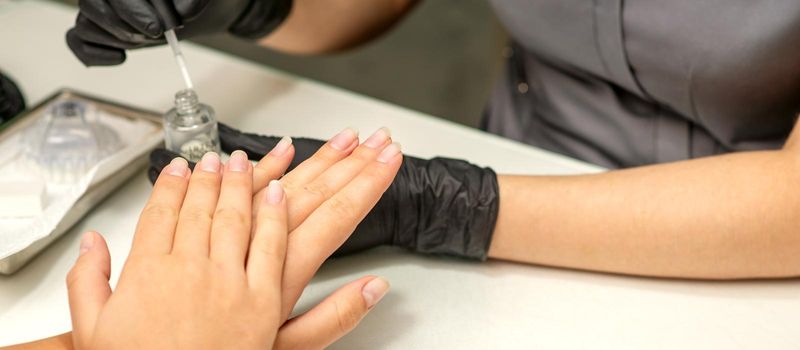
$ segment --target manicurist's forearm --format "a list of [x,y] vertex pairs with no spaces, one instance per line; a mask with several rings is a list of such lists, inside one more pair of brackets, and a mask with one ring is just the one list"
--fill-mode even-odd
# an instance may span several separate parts
[[800,276],[800,154],[789,142],[784,150],[740,153],[584,176],[558,177],[525,177],[503,176],[499,179],[501,194],[500,212],[489,255],[494,258],[547,265],[639,275],[714,279],[783,277]]
[[317,54],[337,51],[352,47],[367,41],[383,33],[399,20],[418,0],[294,0],[293,7],[285,22],[278,27],[273,33],[261,40],[260,45],[284,52],[298,54]]
[[0,348],[3,350],[66,350],[73,349],[72,337],[71,336],[71,332],[48,338],[28,343],[27,343]]

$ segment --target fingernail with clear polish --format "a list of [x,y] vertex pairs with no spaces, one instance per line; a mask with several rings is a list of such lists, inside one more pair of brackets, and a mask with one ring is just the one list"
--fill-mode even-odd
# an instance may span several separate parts
[[284,196],[284,192],[282,186],[279,181],[275,180],[271,180],[269,184],[266,191],[265,200],[267,204],[278,204],[282,201]]
[[377,304],[385,295],[389,289],[389,285],[387,281],[382,278],[377,277],[365,285],[362,290],[362,295],[365,301],[368,308],[370,308]]
[[240,150],[237,150],[232,153],[228,163],[228,169],[235,172],[244,172],[248,170],[249,164],[248,158],[246,153]]
[[80,243],[80,255],[84,254],[90,250],[94,244],[94,234],[91,232],[85,232],[82,236]]
[[358,137],[358,132],[351,128],[347,128],[342,131],[333,137],[330,141],[330,145],[334,148],[338,150],[344,150],[348,148]]
[[218,155],[213,152],[207,152],[202,158],[200,163],[200,167],[203,171],[215,173],[218,173],[220,169],[220,159]]
[[383,145],[391,136],[390,129],[383,127],[379,129],[364,142],[364,145],[370,148],[374,149],[379,147]]
[[188,163],[184,158],[177,157],[172,160],[168,166],[167,173],[170,175],[184,177],[187,175],[188,169]]
[[388,163],[401,152],[401,148],[400,144],[396,143],[392,143],[392,144],[386,147],[377,158],[378,161],[384,163]]
[[292,140],[291,137],[285,136],[275,145],[275,146],[269,153],[270,155],[277,156],[281,156],[285,154],[289,149],[292,144]]

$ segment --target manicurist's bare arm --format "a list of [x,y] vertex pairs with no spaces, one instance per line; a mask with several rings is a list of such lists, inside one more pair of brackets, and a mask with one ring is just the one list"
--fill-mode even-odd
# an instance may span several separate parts
[[296,54],[316,54],[333,52],[349,48],[365,42],[383,33],[407,13],[418,0],[294,0],[293,8],[286,21],[282,24],[272,33],[260,41],[260,45],[285,52]]
[[712,279],[800,277],[800,128],[796,126],[791,137],[782,150],[739,153],[583,176],[547,177],[523,176],[504,176],[500,178],[501,201],[499,217],[489,254],[493,258],[538,264],[636,275]]

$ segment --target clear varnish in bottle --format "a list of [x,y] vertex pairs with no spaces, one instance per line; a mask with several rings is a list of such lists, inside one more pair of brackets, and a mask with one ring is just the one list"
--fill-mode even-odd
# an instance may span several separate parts
[[220,152],[220,145],[217,122],[214,111],[210,106],[200,103],[195,90],[187,89],[175,93],[175,106],[166,113],[164,122],[165,126],[165,137],[166,149],[179,154],[192,162],[198,162],[206,152]]

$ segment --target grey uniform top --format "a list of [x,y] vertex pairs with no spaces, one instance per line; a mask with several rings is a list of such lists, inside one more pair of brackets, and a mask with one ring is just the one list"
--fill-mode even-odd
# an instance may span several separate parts
[[485,130],[611,168],[680,160],[740,150],[773,149],[781,147],[791,130],[800,106],[800,0],[492,0],[494,7],[513,38],[505,73],[494,92],[484,119]]

